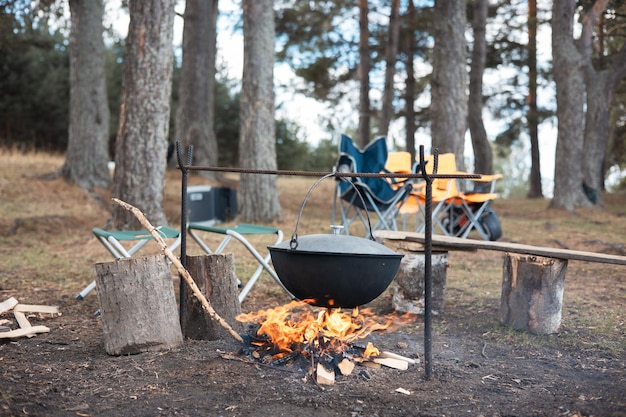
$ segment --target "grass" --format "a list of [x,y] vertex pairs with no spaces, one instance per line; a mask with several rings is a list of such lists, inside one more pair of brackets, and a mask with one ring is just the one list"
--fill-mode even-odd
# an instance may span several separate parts
[[[38,153],[23,154],[6,150],[0,152],[0,301],[14,295],[20,302],[63,304],[75,303],[74,296],[94,278],[93,263],[111,260],[110,256],[91,234],[91,228],[103,226],[108,216],[110,194],[107,189],[89,193],[46,174],[56,172],[63,163],[63,156]],[[450,252],[445,312],[437,321],[438,331],[446,331],[446,314],[465,316],[464,324],[488,335],[494,343],[512,343],[529,347],[536,343],[574,344],[593,343],[614,353],[626,351],[626,268],[622,266],[569,261],[564,300],[562,330],[558,336],[539,337],[505,328],[498,324],[503,255],[498,252]],[[549,201],[518,198],[497,200],[493,206],[502,221],[503,241],[620,254],[626,254],[626,194],[605,195],[605,209],[580,210],[575,213],[548,209]],[[316,188],[307,202],[298,230],[300,235],[329,232],[334,182],[330,178]],[[303,198],[317,178],[297,177],[280,177],[278,182],[283,218],[273,224],[282,229],[287,240],[293,233]],[[248,311],[286,302],[288,298],[265,273],[241,307]],[[166,173],[165,211],[172,226],[180,227],[180,171],[171,170]],[[238,275],[244,281],[256,267],[256,261],[233,242],[229,247],[235,254]],[[372,304],[382,310],[389,309],[390,296],[387,292]],[[190,175],[189,185],[210,184],[207,180],[198,175]],[[252,239],[258,248],[274,242],[266,238]],[[191,239],[188,243],[189,254],[202,254]],[[147,253],[160,251],[155,245],[147,248]],[[229,179],[236,180],[236,175],[228,175]]]

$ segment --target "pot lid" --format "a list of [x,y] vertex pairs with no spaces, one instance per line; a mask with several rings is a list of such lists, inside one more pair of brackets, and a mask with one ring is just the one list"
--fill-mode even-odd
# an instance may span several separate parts
[[286,240],[269,248],[307,252],[313,252],[333,254],[352,254],[375,255],[400,255],[376,241],[360,237],[348,235],[322,234],[315,234],[302,236],[295,238],[297,242],[297,246],[292,244],[291,240]]

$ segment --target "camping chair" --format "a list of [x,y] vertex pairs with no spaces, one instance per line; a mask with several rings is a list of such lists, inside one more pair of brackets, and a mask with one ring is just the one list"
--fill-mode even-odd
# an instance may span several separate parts
[[[118,231],[109,231],[99,228],[93,228],[92,232],[96,237],[115,259],[130,258],[149,242],[153,240],[153,236],[146,230]],[[161,226],[156,228],[164,239],[175,239],[168,247],[172,252],[180,245],[181,241],[180,232],[167,226]],[[96,281],[94,280],[77,295],[75,299],[82,300],[96,287]],[[122,242],[126,243],[125,247]]]
[[500,220],[490,204],[498,197],[495,191],[495,184],[498,179],[502,178],[502,174],[495,174],[493,175],[481,175],[481,178],[471,180],[474,185],[474,190],[470,192],[464,192],[452,200],[452,205],[451,210],[454,211],[454,220],[451,224],[452,235],[458,237],[467,238],[472,230],[476,230],[484,240],[493,241],[499,239],[502,235]]
[[[447,236],[452,236],[451,227],[456,213],[451,210],[455,198],[460,195],[458,185],[455,179],[443,178],[435,178],[432,182],[432,207],[433,232],[443,234]],[[411,199],[407,210],[412,209],[417,215],[417,224],[416,231],[424,233],[425,229],[425,208],[426,194],[425,187],[415,187],[411,194]],[[438,165],[437,174],[457,174],[455,155],[452,153],[439,154],[437,159]],[[431,155],[425,157],[426,167],[426,171],[429,175],[433,173],[433,156]]]
[[[256,248],[251,244],[246,236],[255,235],[276,235],[275,245],[279,243],[283,240],[283,232],[279,229],[274,227],[252,224],[244,224],[244,223],[229,227],[218,227],[210,223],[204,222],[190,222],[187,226],[188,233],[207,254],[222,253],[233,238],[240,243],[252,254],[259,264],[255,271],[241,291],[238,298],[241,304],[261,275],[264,270],[293,298],[293,297],[283,285],[273,268],[269,264],[271,257],[268,252],[266,256],[262,256]],[[213,251],[200,236],[200,232],[218,234],[223,236],[221,243]]]
[[[336,183],[336,190],[333,202],[333,215],[332,222],[335,223],[335,212],[340,212],[344,233],[350,234],[349,227],[358,217],[365,226],[367,234],[377,230],[397,230],[396,216],[409,195],[412,186],[411,182],[398,183],[395,187],[386,179],[382,177],[347,177],[338,179]],[[388,155],[385,137],[380,137],[373,141],[362,151],[355,146],[351,138],[342,134],[339,146],[339,155],[335,170],[339,172],[364,173],[383,173]],[[377,214],[377,222],[370,227],[369,212]]]
[[[396,152],[389,152],[385,167],[385,171],[392,173],[405,173],[410,174],[417,170],[412,162],[411,153],[404,151],[398,151]],[[399,214],[402,219],[402,229],[407,230],[407,220],[410,216],[414,216],[416,220],[420,217],[417,216],[421,209],[419,200],[411,192],[409,196],[402,205],[399,210]],[[409,181],[409,178],[394,177],[396,178],[389,178],[389,181],[394,188],[398,188],[406,182]],[[416,187],[424,185],[413,182],[412,191],[416,191]],[[420,227],[420,224],[416,224],[416,229]]]
[[[434,207],[432,212],[433,224],[433,230],[439,229],[442,234],[454,237],[467,238],[472,230],[477,230],[484,240],[497,240],[502,234],[500,222],[495,212],[489,205],[498,196],[494,193],[496,180],[502,177],[501,173],[493,175],[483,175],[478,179],[466,180],[474,183],[474,190],[470,192],[461,192],[456,179],[439,178],[433,179],[432,200]],[[452,152],[438,155],[438,174],[466,174],[457,170],[455,156]],[[418,201],[422,218],[424,213],[423,208],[425,201],[424,189],[411,193]],[[433,167],[426,164],[427,173],[432,173]],[[418,231],[425,232],[423,223]],[[432,155],[425,159],[432,162]]]

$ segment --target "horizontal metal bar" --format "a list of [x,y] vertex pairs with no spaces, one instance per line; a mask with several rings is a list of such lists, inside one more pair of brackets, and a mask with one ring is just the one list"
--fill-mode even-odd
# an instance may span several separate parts
[[[341,177],[380,178],[424,178],[423,173],[363,173],[341,172],[324,172],[304,171],[282,170],[269,170],[223,167],[195,166],[185,164],[182,168],[191,171],[208,171],[217,172],[240,173],[258,174],[281,175],[320,177],[331,174],[338,178]],[[454,179],[481,179],[481,174],[457,173],[459,174],[429,174],[429,178]]]

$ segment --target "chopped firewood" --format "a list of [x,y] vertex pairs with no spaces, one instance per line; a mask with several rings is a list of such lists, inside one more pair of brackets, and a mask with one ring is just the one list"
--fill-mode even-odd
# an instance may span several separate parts
[[[23,312],[17,311],[14,310],[14,315],[21,329],[27,329],[32,327],[30,323]],[[34,332],[29,334],[24,335],[30,338],[35,336]]]
[[324,365],[318,362],[316,370],[316,380],[317,384],[322,385],[333,385],[335,380],[335,375],[334,371],[326,369]]
[[373,362],[392,368],[400,370],[407,370],[408,368],[408,362],[407,362],[403,360],[391,358],[385,358],[377,357],[373,359]]
[[7,319],[0,319],[0,325],[11,325],[12,323],[12,321]]
[[14,338],[26,336],[33,334],[40,333],[46,333],[50,331],[49,327],[43,326],[33,326],[28,328],[22,328],[5,332],[0,332],[0,338],[4,339],[7,338]]
[[0,303],[0,314],[10,310],[18,304],[18,300],[13,297],[10,297],[10,298]]
[[24,313],[18,311],[14,311],[14,315],[17,322],[21,328],[27,328],[32,327],[30,323],[27,319]]
[[13,311],[20,312],[38,313],[47,314],[59,314],[59,310],[58,306],[36,305],[20,304],[16,304]]
[[395,390],[395,392],[401,393],[406,395],[410,395],[411,393],[411,392],[405,389],[400,387]]
[[374,362],[370,361],[363,361],[361,364],[366,367],[375,369],[379,369],[381,366],[381,364],[379,363]]
[[351,374],[355,366],[354,362],[346,358],[345,358],[337,365],[340,371],[343,376],[347,376]]
[[379,357],[382,358],[390,358],[395,359],[402,360],[410,364],[415,364],[416,360],[391,352],[385,351],[384,351],[380,353]]

